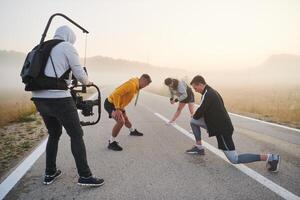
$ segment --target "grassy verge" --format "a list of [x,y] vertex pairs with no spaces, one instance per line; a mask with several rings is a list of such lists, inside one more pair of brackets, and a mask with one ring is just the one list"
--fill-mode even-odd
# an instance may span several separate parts
[[29,120],[29,121],[32,120],[29,116],[34,113],[36,112],[35,106],[34,105],[30,99],[29,94],[27,94],[21,93],[16,91],[15,93],[11,92],[3,92],[2,91],[3,95],[0,99],[0,128],[9,123],[15,122],[17,121],[21,122]]
[[297,128],[300,128],[300,86],[296,86],[282,87],[278,86],[270,87],[265,86],[263,87],[251,87],[221,88],[219,90],[223,97],[227,108],[229,111],[252,117],[258,118],[263,120],[277,123],[286,125]]
[[15,165],[20,159],[24,157],[25,154],[30,150],[46,135],[46,131],[43,125],[42,120],[39,115],[35,113],[36,114],[26,115],[23,114],[21,118],[19,118],[17,122],[10,123],[0,128],[0,177]]
[[46,134],[46,131],[40,117],[36,112],[35,106],[30,100],[30,94],[22,92],[16,91],[2,91],[3,96],[0,97],[0,177],[4,175],[6,172],[17,164],[19,160],[23,158],[26,153],[32,149]]

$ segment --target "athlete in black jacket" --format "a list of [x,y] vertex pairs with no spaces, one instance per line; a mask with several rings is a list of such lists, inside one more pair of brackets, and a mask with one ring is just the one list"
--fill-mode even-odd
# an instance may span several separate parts
[[201,93],[202,96],[199,108],[196,111],[190,123],[194,135],[196,140],[196,145],[192,148],[186,151],[187,153],[192,154],[199,154],[204,155],[204,149],[202,145],[201,138],[201,127],[207,130],[209,137],[216,136],[218,143],[218,148],[222,150],[225,154],[229,161],[234,164],[255,162],[258,161],[266,161],[268,170],[273,172],[277,172],[279,168],[280,159],[280,155],[270,154],[266,154],[262,155],[245,153],[247,154],[237,154],[232,137],[233,131],[234,129],[226,108],[225,108],[223,100],[219,93],[208,85],[206,83],[203,77],[198,75],[194,77],[190,84],[191,84],[195,91]]

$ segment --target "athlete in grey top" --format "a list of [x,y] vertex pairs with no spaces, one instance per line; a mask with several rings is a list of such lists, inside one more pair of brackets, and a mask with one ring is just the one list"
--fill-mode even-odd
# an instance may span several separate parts
[[178,85],[176,89],[173,89],[175,88],[169,86],[170,94],[171,94],[171,98],[175,98],[176,95],[178,97],[178,101],[181,101],[187,98],[188,97],[187,90],[187,84],[183,81],[178,81]]
[[167,78],[166,80],[165,78],[165,85],[169,87],[171,97],[170,99],[170,103],[173,104],[179,101],[178,107],[172,118],[168,123],[173,123],[179,116],[185,105],[188,104],[188,106],[191,116],[193,116],[194,112],[194,95],[191,89],[184,81],[180,81],[176,79],[171,78]]

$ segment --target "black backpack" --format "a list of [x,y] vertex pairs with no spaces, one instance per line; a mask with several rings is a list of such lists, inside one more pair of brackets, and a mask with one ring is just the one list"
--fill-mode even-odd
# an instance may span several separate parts
[[[28,53],[24,63],[20,74],[22,81],[25,85],[25,91],[47,90],[51,89],[58,90],[68,90],[67,84],[64,80],[70,71],[70,69],[65,72],[61,77],[57,77],[56,71],[52,59],[50,55],[52,48],[64,40],[53,39],[53,40],[44,41],[41,45],[37,45],[33,50]],[[56,77],[49,77],[44,74],[45,67],[50,56],[51,61]]]

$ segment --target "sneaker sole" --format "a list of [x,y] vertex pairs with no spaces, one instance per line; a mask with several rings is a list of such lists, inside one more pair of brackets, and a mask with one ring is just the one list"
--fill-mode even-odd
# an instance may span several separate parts
[[196,155],[195,154],[201,155],[205,155],[205,153],[193,152],[186,152],[186,154]]
[[63,174],[61,172],[59,175],[54,178],[51,182],[43,182],[44,185],[50,185],[51,184],[58,178]]
[[116,150],[108,147],[109,150],[116,151],[122,151],[124,149],[118,150]]
[[76,183],[80,186],[91,187],[99,187],[105,184],[104,183],[104,182],[100,184],[90,184]]

